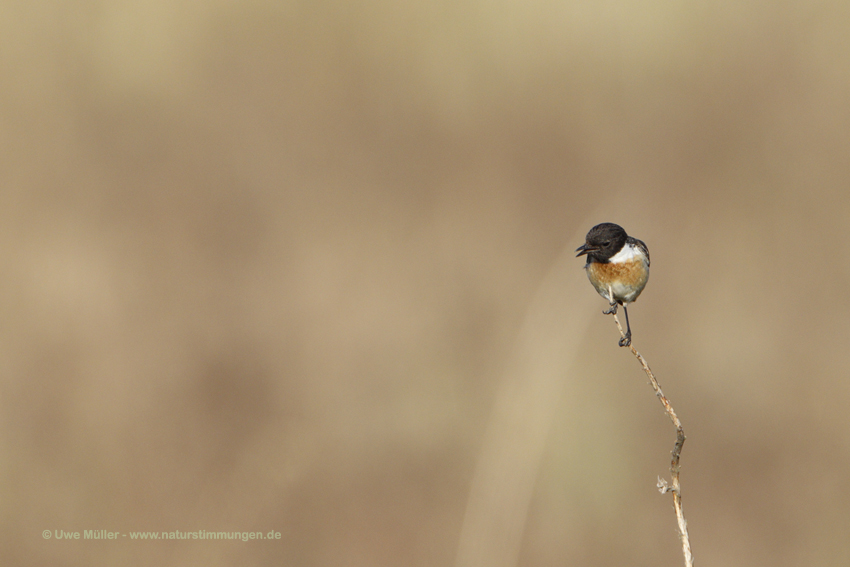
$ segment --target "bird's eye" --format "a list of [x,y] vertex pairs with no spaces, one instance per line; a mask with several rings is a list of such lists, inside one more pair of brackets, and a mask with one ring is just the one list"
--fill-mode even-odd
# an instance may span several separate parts
[[609,241],[605,241],[602,243],[603,247],[607,247],[612,243]]

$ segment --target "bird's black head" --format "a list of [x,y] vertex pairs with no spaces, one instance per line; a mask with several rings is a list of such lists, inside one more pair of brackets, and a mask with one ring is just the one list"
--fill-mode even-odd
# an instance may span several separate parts
[[588,232],[585,244],[579,247],[576,251],[579,252],[576,256],[587,255],[589,262],[592,261],[605,263],[612,257],[618,253],[626,242],[628,236],[624,229],[618,225],[613,223],[603,223],[595,226]]

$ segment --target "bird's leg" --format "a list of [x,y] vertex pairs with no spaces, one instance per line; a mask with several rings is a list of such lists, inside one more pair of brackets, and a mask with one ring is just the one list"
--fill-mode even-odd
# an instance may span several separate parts
[[619,346],[624,347],[630,346],[631,342],[631,332],[629,322],[628,314],[626,305],[624,305],[624,310],[627,328],[626,332],[624,337],[619,340]]
[[618,310],[618,305],[617,301],[613,299],[613,292],[610,285],[608,287],[609,296],[608,294],[609,304],[609,309],[604,311],[603,310],[603,314],[612,314],[616,315]]

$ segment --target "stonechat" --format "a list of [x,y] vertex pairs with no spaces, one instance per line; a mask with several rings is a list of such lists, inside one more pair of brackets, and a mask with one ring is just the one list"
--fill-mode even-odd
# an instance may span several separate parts
[[619,304],[624,307],[627,329],[625,335],[619,342],[619,346],[629,346],[631,342],[631,333],[628,316],[627,305],[637,299],[646,285],[649,276],[650,258],[648,248],[644,242],[628,235],[622,227],[613,223],[603,223],[595,226],[588,232],[585,244],[577,248],[578,256],[587,255],[587,261],[585,267],[589,280],[599,294],[609,302],[610,308],[603,314],[616,314]]

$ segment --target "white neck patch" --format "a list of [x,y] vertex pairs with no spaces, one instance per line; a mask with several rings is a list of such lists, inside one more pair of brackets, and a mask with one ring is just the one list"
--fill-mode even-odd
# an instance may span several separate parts
[[609,259],[609,263],[626,263],[644,259],[644,255],[640,249],[637,246],[626,243],[618,253]]

